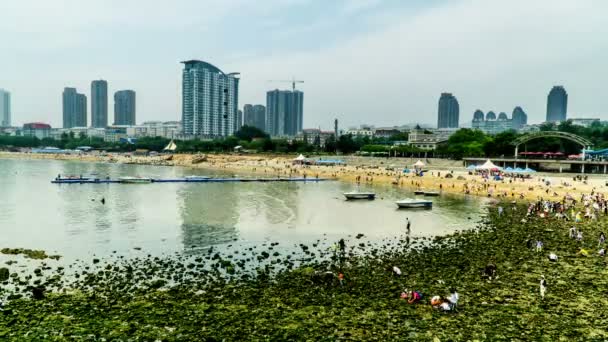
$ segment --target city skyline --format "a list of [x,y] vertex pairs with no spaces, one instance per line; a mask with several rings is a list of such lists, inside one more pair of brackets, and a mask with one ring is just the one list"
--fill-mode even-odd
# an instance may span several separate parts
[[[113,1],[77,3],[70,7],[73,14],[49,10],[58,6],[29,1],[2,3],[0,10],[7,15],[2,25],[7,40],[4,45],[11,53],[0,56],[3,79],[0,86],[12,92],[14,125],[35,121],[49,122],[56,127],[61,124],[61,104],[55,95],[68,83],[78,89],[88,89],[90,80],[101,77],[121,84],[121,88],[136,89],[140,95],[138,109],[140,120],[180,120],[180,67],[175,63],[186,58],[200,58],[228,70],[236,70],[242,73],[239,107],[246,103],[264,103],[268,79],[283,79],[293,76],[306,80],[301,89],[307,93],[307,113],[303,127],[331,126],[326,117],[338,115],[344,127],[372,121],[380,127],[414,122],[435,123],[436,95],[446,89],[458,95],[462,113],[471,113],[477,108],[512,108],[512,103],[517,103],[527,110],[529,122],[543,122],[546,114],[546,90],[554,84],[564,84],[570,96],[569,117],[608,117],[600,97],[601,81],[596,75],[608,53],[603,37],[608,32],[601,15],[608,7],[608,3],[585,1],[549,1],[494,3],[479,1],[413,1],[409,2],[339,1],[330,3],[317,1],[282,2],[271,0],[262,4],[227,2],[211,6],[190,1],[161,4],[145,17],[139,15],[137,6],[129,5],[118,15],[112,10],[117,5]],[[253,14],[260,20],[243,30],[237,20]],[[549,22],[567,23],[554,27],[537,26],[539,16]],[[138,49],[127,59],[122,52],[138,40]],[[496,47],[492,58],[478,52],[489,45]],[[54,61],[52,69],[35,62],[41,58]],[[454,54],[438,53],[450,47],[459,47]],[[204,46],[190,44],[194,38],[208,42]],[[218,24],[227,21],[236,23],[227,29]],[[444,31],[457,26],[448,39]],[[333,19],[314,13],[332,13]],[[512,17],[518,18],[519,25],[512,25]],[[556,36],[569,44],[557,43]],[[110,37],[115,44],[104,44]],[[374,101],[382,93],[382,102]],[[203,15],[197,10],[206,7]]]

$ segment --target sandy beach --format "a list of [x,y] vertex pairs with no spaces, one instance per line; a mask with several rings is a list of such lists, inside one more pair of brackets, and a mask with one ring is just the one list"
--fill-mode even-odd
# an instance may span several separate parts
[[516,179],[506,178],[500,181],[487,180],[478,175],[471,175],[462,165],[460,161],[437,159],[424,160],[427,164],[424,169],[428,170],[423,177],[402,173],[403,167],[410,167],[416,160],[401,158],[364,158],[344,157],[347,166],[293,165],[293,156],[280,155],[182,154],[151,156],[132,156],[124,154],[109,154],[105,155],[89,154],[76,155],[58,154],[40,154],[5,152],[0,152],[0,158],[70,160],[77,161],[172,166],[219,170],[268,176],[293,177],[310,177],[329,178],[352,183],[389,185],[411,189],[419,189],[473,195],[487,197],[501,197],[516,200],[535,200],[540,198],[556,200],[568,195],[579,197],[582,193],[603,192],[606,188],[604,176],[591,175],[587,181],[573,180],[575,174],[539,173],[528,179]]

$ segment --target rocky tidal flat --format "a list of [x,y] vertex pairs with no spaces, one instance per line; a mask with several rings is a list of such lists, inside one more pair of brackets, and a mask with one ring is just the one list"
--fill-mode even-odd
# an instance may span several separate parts
[[[38,260],[40,266],[32,270],[18,268],[20,262],[3,265],[0,275],[3,303],[0,315],[0,338],[10,341],[37,340],[209,341],[220,340],[440,340],[565,340],[603,340],[608,338],[608,274],[606,259],[597,253],[600,248],[597,237],[606,227],[607,217],[575,224],[585,237],[581,242],[569,237],[571,223],[556,218],[526,217],[526,207],[503,204],[505,211],[499,217],[496,206],[489,208],[486,216],[467,230],[442,237],[409,239],[406,234],[375,243],[367,242],[362,235],[345,237],[344,250],[337,241],[319,241],[286,249],[274,242],[254,247],[230,246],[229,253],[210,248],[162,257],[147,255],[129,259],[116,255],[61,266],[53,259]],[[441,312],[428,303],[433,295],[447,296],[454,287],[461,297],[456,311]],[[422,300],[414,305],[399,297],[406,288],[422,293]],[[486,279],[482,274],[488,264],[495,264],[498,278]],[[547,292],[543,300],[538,292],[541,275],[547,280]],[[543,241],[543,250],[538,252],[531,242]],[[549,261],[549,252],[560,256],[557,262]],[[396,266],[402,271],[399,276],[392,270]],[[589,255],[581,255],[580,248],[587,250]]]

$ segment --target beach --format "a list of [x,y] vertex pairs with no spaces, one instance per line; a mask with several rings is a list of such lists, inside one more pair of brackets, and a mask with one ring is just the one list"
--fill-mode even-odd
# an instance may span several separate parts
[[[498,181],[471,174],[463,166],[461,161],[442,159],[423,159],[425,172],[423,177],[410,173],[403,173],[403,168],[410,168],[418,160],[414,158],[390,158],[340,157],[347,165],[293,165],[294,156],[254,154],[250,155],[226,154],[180,154],[149,156],[138,156],[126,154],[43,154],[0,152],[0,158],[69,160],[74,161],[186,167],[190,168],[228,171],[242,175],[254,175],[270,177],[314,177],[338,180],[354,184],[385,185],[400,187],[412,190],[438,191],[445,193],[460,194],[516,200],[535,200],[542,199],[557,200],[567,196],[578,198],[582,194],[601,191],[606,187],[604,177],[591,175],[587,180],[574,180],[575,174],[541,173],[532,174],[531,178],[507,178]],[[335,156],[320,156],[325,159],[336,159]]]

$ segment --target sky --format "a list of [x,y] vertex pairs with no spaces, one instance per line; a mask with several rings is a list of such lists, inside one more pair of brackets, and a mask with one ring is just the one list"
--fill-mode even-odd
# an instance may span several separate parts
[[200,59],[215,65],[225,72],[241,72],[239,105],[265,103],[265,91],[277,88],[290,88],[291,84],[268,81],[296,78],[306,82],[297,86],[304,93],[304,127],[331,128],[336,117],[343,128],[363,124],[391,126],[415,123],[436,125],[437,103],[441,92],[452,92],[460,102],[460,123],[469,123],[475,110],[511,113],[515,106],[522,106],[532,123],[544,121],[546,111],[546,96],[553,85],[563,85],[569,94],[568,117],[598,117],[608,121],[608,111],[605,81],[608,75],[608,26],[605,22],[608,0],[449,0],[259,0],[165,0],[5,0],[0,3],[0,87],[12,92],[13,125],[40,120],[61,127],[61,94],[65,86],[75,87],[90,98],[90,82],[95,79],[106,79],[109,84],[109,119],[113,119],[113,93],[124,88],[137,91],[137,121],[158,120],[179,120],[181,116],[181,60]]

